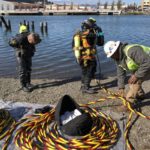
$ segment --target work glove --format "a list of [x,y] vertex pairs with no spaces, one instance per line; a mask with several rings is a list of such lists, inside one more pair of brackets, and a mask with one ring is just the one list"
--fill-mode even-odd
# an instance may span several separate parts
[[132,74],[128,81],[129,84],[135,84],[136,83],[138,79],[135,75],[134,73],[133,76]]
[[120,89],[119,88],[118,93],[121,97],[125,97],[125,90],[124,89]]

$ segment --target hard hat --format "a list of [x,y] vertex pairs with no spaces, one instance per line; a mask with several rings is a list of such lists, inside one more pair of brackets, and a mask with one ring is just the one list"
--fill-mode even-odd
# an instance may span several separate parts
[[19,33],[27,32],[28,30],[26,25],[21,25],[19,31]]
[[87,20],[92,23],[96,23],[96,19],[95,19],[91,17]]
[[120,44],[120,41],[115,41],[117,42],[113,41],[108,41],[104,46],[104,51],[108,58],[110,57],[115,53],[118,48]]

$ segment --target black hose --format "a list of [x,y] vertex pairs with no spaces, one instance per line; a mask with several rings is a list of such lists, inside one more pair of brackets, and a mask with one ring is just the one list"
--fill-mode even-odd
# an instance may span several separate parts
[[96,80],[98,86],[101,87],[101,80],[100,82],[101,76],[101,67],[100,60],[97,52],[96,57],[97,55],[98,68],[99,71],[98,76],[98,80]]

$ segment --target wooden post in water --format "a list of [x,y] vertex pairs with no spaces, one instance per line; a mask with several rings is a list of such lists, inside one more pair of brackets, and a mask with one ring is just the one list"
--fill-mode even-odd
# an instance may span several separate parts
[[11,30],[11,22],[12,21],[8,20],[8,25],[10,32]]
[[33,20],[31,23],[31,28],[34,33],[35,28],[34,23],[34,22]]
[[44,22],[44,28],[46,35],[48,32],[48,23],[46,22]]
[[2,21],[0,19],[0,27],[2,27]]
[[30,31],[30,27],[29,22],[28,20],[26,24],[27,26],[27,30]]
[[42,35],[43,33],[43,29],[44,25],[43,27],[43,22],[40,22],[40,28]]
[[9,26],[8,26],[6,21],[2,15],[1,17],[0,17],[2,22],[4,25],[7,31],[8,29],[9,31]]
[[25,23],[27,23],[25,19],[23,22],[24,25],[28,25]]

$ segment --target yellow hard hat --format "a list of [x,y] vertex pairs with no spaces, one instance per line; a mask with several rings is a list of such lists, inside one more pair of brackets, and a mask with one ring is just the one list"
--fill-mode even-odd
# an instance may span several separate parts
[[27,26],[25,25],[20,25],[19,32],[20,33],[27,32],[28,30],[27,31]]

